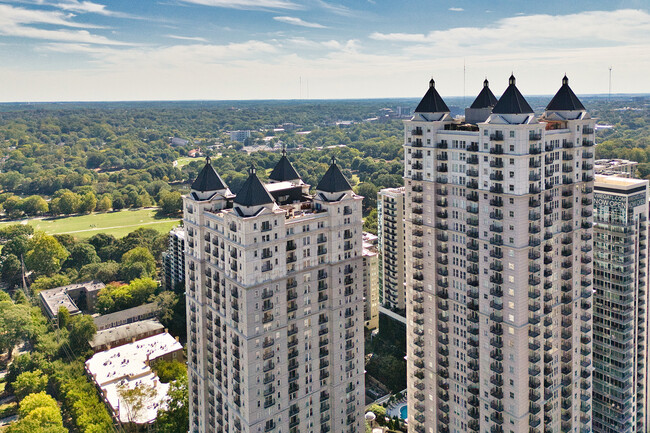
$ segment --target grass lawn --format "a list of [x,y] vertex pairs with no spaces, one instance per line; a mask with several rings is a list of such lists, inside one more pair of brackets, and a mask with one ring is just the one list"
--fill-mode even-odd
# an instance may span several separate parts
[[[179,220],[174,218],[155,218],[156,209],[138,209],[136,210],[124,210],[117,212],[97,213],[89,215],[75,216],[50,219],[34,219],[21,221],[33,225],[36,230],[42,230],[49,234],[70,234],[81,239],[88,238],[98,233],[110,234],[118,238],[122,237],[138,228],[142,227],[155,229],[161,232],[167,232],[173,227],[178,224]],[[19,221],[0,222],[0,227],[9,224],[15,224]]]
[[194,158],[188,157],[182,157],[176,160],[177,164],[177,168],[181,169],[183,167],[190,164],[191,162],[204,159],[203,157],[198,157]]
[[[203,156],[201,157],[194,157],[196,158],[188,157],[182,157],[176,160],[177,166],[175,166],[179,169],[180,169],[185,166],[190,164],[191,162],[201,160],[201,161],[205,161],[205,157]],[[214,156],[213,155],[212,160],[216,159],[220,157],[220,154],[218,154]]]

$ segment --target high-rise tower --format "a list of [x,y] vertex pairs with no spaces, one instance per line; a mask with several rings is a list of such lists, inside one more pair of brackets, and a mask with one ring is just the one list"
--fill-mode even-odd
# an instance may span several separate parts
[[191,433],[233,432],[250,433],[273,432],[357,432],[363,429],[364,387],[364,312],[362,278],[362,245],[361,196],[356,196],[334,160],[312,196],[284,153],[270,176],[272,182],[265,185],[259,180],[254,167],[238,193],[234,196],[208,161],[184,199],[184,223],[186,234],[189,400]]
[[625,178],[626,172],[618,176],[596,176],[594,198],[594,323],[593,431],[600,433],[627,433],[647,431],[648,379],[647,375],[648,301],[648,260],[648,180]]
[[405,122],[406,252],[408,398],[409,430],[416,433],[483,432],[500,433],[591,432],[592,344],[592,223],[594,122],[563,78],[562,86],[539,119],[510,77],[507,89],[495,105],[486,88],[471,107],[489,112],[484,121],[470,124],[454,120],[432,81],[413,118]]
[[380,258],[379,280],[379,301],[385,308],[404,314],[405,305],[404,266],[405,261],[404,254],[404,207],[405,187],[398,188],[386,188],[379,191],[377,204],[378,208],[378,238]]

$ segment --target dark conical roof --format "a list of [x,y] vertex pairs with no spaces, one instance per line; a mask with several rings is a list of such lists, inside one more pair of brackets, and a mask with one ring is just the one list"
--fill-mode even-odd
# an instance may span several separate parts
[[209,157],[207,157],[205,166],[204,166],[191,186],[192,191],[193,190],[202,192],[224,190],[228,187],[212,166]]
[[234,203],[243,206],[251,207],[252,206],[260,206],[272,203],[274,202],[273,198],[259,179],[256,174],[256,169],[252,166],[249,170],[249,177],[244,183],[234,199]]
[[333,156],[331,165],[323,177],[317,185],[316,190],[330,193],[334,193],[352,190],[352,188],[347,180],[340,170]]
[[516,87],[516,81],[514,75],[511,75],[508,88],[505,91],[491,112],[498,114],[531,114],[534,112],[523,96]]
[[451,112],[435,88],[435,83],[432,78],[429,83],[429,88],[415,110],[415,112],[429,113],[444,112]]
[[566,75],[562,78],[562,85],[555,95],[546,107],[546,111],[582,111],[586,109],[579,100],[568,84],[568,79]]
[[301,178],[291,163],[286,156],[286,152],[283,148],[282,156],[268,177],[271,179],[279,182],[283,181],[296,180]]
[[485,79],[483,84],[483,88],[476,98],[472,104],[470,108],[475,109],[485,108],[489,107],[493,107],[497,104],[498,100],[497,99],[489,88],[489,83],[487,79]]

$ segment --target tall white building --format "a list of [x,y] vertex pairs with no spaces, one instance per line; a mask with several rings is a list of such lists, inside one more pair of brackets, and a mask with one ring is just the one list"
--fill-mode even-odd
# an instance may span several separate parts
[[378,231],[380,260],[379,279],[379,300],[382,306],[394,311],[404,312],[405,305],[404,266],[405,262],[404,253],[404,207],[405,187],[398,188],[386,188],[379,191],[377,203],[378,211]]
[[540,118],[536,116],[510,76],[508,88],[497,102],[487,83],[466,115],[474,124],[454,120],[431,80],[429,89],[405,127],[406,250],[408,405],[409,431],[418,433],[483,432],[498,433],[591,432],[592,358],[592,223],[594,122],[569,87],[567,78]]
[[594,198],[594,324],[593,431],[599,433],[628,433],[648,431],[648,365],[647,361],[648,349],[648,260],[648,180],[625,178],[630,174],[616,171],[616,176],[596,176]]
[[364,310],[362,280],[362,197],[355,195],[334,160],[312,196],[284,153],[266,185],[259,181],[254,168],[238,193],[234,196],[208,161],[184,199],[184,225],[186,229],[188,352],[190,431],[194,433],[231,432],[251,433],[270,432],[358,432],[363,430],[364,386]]

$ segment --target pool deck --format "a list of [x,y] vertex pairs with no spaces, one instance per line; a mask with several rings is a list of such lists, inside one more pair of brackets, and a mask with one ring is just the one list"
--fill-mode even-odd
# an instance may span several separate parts
[[401,409],[403,406],[407,406],[406,400],[402,402],[400,402],[389,408],[387,408],[387,415],[391,417],[397,416],[397,417],[401,418]]

